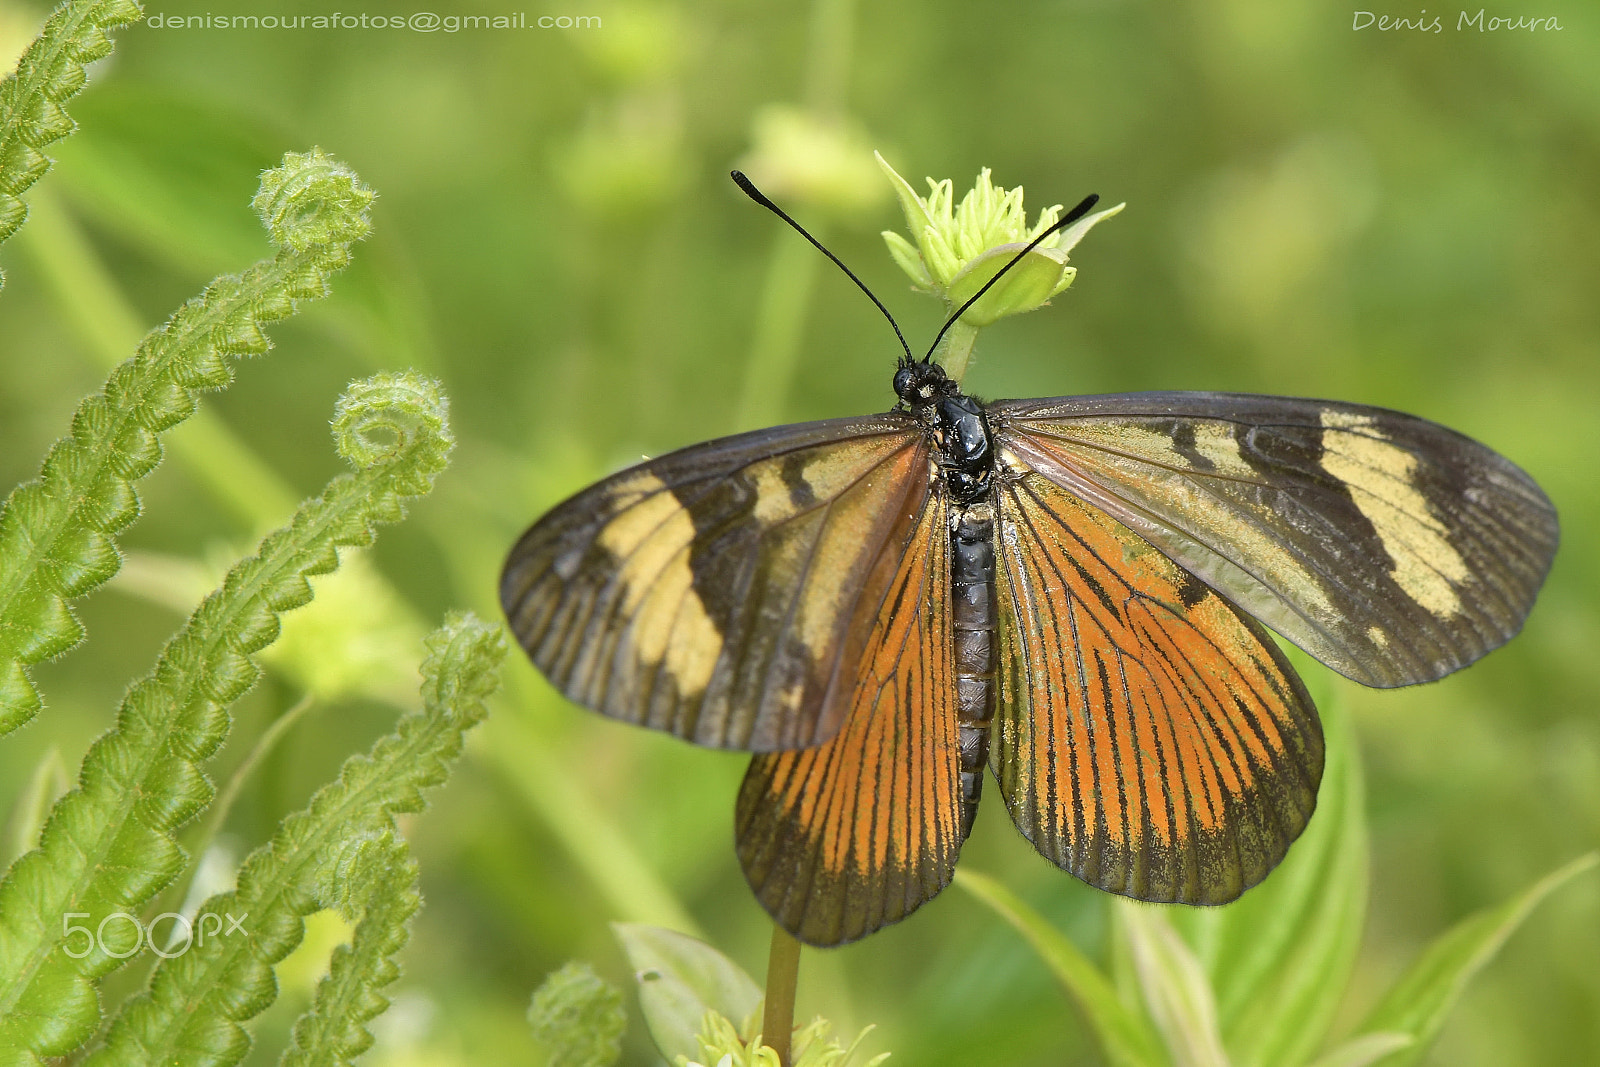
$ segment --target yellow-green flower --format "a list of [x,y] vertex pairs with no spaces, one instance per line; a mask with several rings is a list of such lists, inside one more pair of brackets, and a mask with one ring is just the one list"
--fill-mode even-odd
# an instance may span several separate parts
[[[882,233],[891,254],[917,287],[942,297],[953,310],[970,299],[1029,242],[1061,219],[1062,205],[1045,208],[1034,227],[1027,227],[1022,187],[1008,190],[992,183],[988,168],[982,170],[973,188],[955,204],[952,181],[927,179],[931,190],[924,199],[878,154],[878,163],[896,190],[915,244],[890,230]],[[1077,269],[1068,265],[1068,253],[1096,223],[1123,210],[1124,204],[1088,215],[1041,243],[961,316],[963,324],[980,328],[1008,315],[1034,310],[1072,284]]]
[[[702,1048],[698,1061],[681,1054],[675,1058],[676,1067],[780,1067],[777,1052],[762,1043],[760,1034],[754,1032],[759,1023],[759,1013],[746,1020],[743,1037],[731,1021],[715,1011],[707,1011],[697,1038]],[[868,1025],[847,1048],[827,1036],[831,1028],[827,1020],[817,1017],[808,1024],[795,1029],[792,1036],[790,1062],[793,1067],[847,1067],[859,1044],[874,1027]],[[877,1067],[890,1057],[885,1051],[867,1061],[862,1067]]]

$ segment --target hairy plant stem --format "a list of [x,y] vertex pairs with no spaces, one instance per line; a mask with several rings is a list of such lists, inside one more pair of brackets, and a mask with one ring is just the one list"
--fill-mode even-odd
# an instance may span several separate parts
[[778,924],[774,923],[769,957],[762,1026],[762,1043],[775,1051],[782,1067],[790,1067],[790,1051],[801,944]]
[[205,854],[225,824],[232,807],[249,776],[299,719],[316,704],[314,696],[308,693],[276,719],[264,730],[211,805],[203,828],[187,845],[192,860],[188,868],[187,876],[174,884],[173,888],[162,896],[161,911],[176,910],[187,901]]
[[978,329],[958,320],[947,331],[932,355],[933,359],[938,362],[952,381],[959,385],[969,369]]

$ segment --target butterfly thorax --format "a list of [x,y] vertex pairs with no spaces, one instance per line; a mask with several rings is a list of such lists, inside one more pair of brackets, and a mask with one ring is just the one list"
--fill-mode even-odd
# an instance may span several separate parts
[[975,398],[965,395],[936,363],[923,361],[901,366],[893,383],[903,404],[929,432],[938,450],[939,464],[945,475],[947,487],[953,499],[963,505],[975,503],[988,495],[994,471],[994,453],[990,431],[982,406]]

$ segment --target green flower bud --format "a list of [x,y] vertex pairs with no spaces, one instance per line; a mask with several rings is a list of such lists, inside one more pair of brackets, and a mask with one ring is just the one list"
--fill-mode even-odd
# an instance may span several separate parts
[[829,117],[788,105],[773,105],[762,109],[754,119],[752,133],[753,148],[738,165],[766,194],[786,203],[800,204],[834,217],[858,218],[878,207],[885,195],[866,157],[867,135],[854,120]]
[[[973,188],[956,205],[951,181],[927,179],[931,190],[924,199],[878,154],[875,158],[897,192],[914,244],[892,230],[882,233],[890,253],[917,288],[940,295],[954,311],[974,295],[1024,247],[1060,219],[1063,208],[1058,204],[1045,209],[1032,229],[1027,226],[1022,187],[1009,190],[992,184],[989,168],[982,169]],[[1077,269],[1068,265],[1068,253],[1097,222],[1122,211],[1123,203],[1087,216],[1042,242],[962,315],[962,324],[981,328],[1003,317],[1037,309],[1073,283]]]

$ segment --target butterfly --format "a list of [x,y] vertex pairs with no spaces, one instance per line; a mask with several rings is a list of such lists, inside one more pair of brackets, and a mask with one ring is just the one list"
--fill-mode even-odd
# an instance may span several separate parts
[[[1049,861],[1101,890],[1149,901],[1224,904],[1265,878],[1306,825],[1315,804],[1325,753],[1315,706],[1267,628],[1365,686],[1394,687],[1440,679],[1506,642],[1522,627],[1559,541],[1555,509],[1530,476],[1487,447],[1439,425],[1395,411],[1349,403],[1229,393],[1161,392],[981,402],[908,347],[894,370],[895,407],[881,414],[781,426],[705,442],[642,463],[590,486],[540,518],[511,549],[499,585],[504,612],[531,661],[571,700],[613,718],[669,732],[699,745],[754,753],[737,797],[736,851],[752,891],[778,924],[811,946],[842,945],[904,918],[947,886],[978,807],[986,764],[1019,831]],[[1092,197],[1056,227],[1087,213]]]

